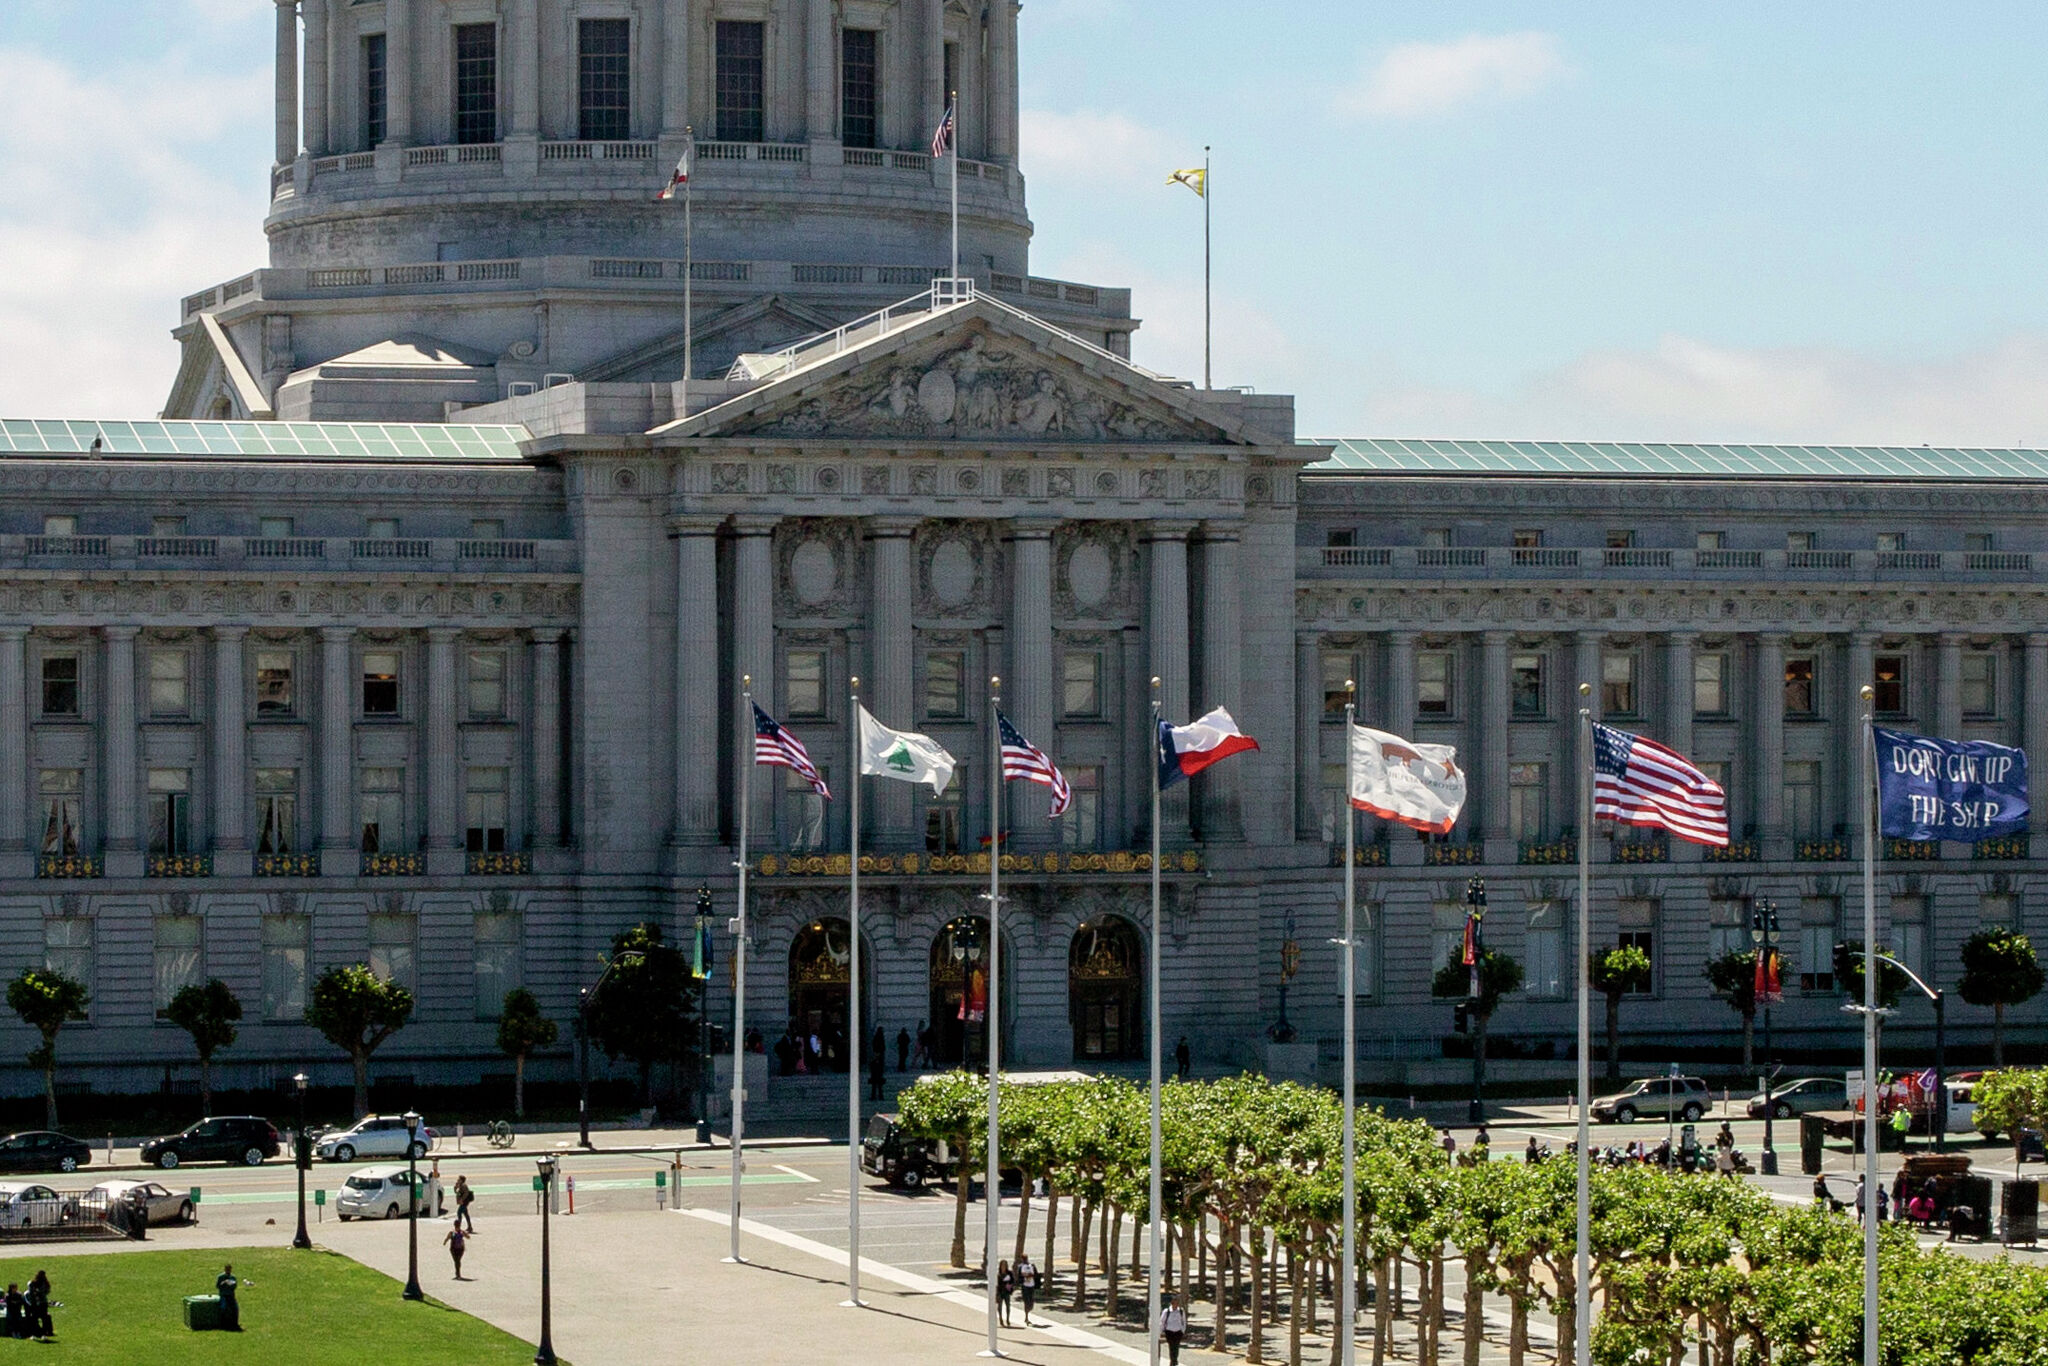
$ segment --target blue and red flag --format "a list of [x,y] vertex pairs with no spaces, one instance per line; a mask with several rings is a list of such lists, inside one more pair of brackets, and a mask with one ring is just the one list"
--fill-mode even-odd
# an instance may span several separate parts
[[1158,729],[1158,785],[1163,790],[1198,773],[1230,755],[1259,748],[1256,741],[1242,733],[1226,709],[1219,707],[1187,725],[1177,727],[1161,720]]

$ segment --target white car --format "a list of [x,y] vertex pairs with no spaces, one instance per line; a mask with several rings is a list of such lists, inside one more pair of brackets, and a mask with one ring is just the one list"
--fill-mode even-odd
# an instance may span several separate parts
[[[403,1166],[372,1166],[359,1169],[349,1175],[333,1202],[340,1220],[365,1219],[395,1219],[405,1217],[410,1208],[408,1188],[408,1168]],[[433,1217],[443,1205],[438,1181],[421,1171],[420,1178],[422,1189],[418,1210],[422,1216]]]
[[103,1207],[110,1211],[133,1200],[136,1190],[142,1191],[147,1201],[149,1224],[190,1222],[194,1212],[188,1192],[173,1192],[159,1183],[128,1180],[112,1180],[95,1185],[88,1194],[102,1197]]
[[316,1155],[326,1161],[350,1162],[359,1157],[423,1157],[434,1146],[437,1139],[435,1131],[421,1123],[408,1155],[408,1132],[402,1117],[371,1115],[363,1118],[349,1129],[321,1135],[315,1147]]
[[21,1183],[0,1183],[0,1227],[19,1228],[52,1228],[72,1221],[79,1217],[80,1204],[76,1196],[62,1196],[46,1185]]

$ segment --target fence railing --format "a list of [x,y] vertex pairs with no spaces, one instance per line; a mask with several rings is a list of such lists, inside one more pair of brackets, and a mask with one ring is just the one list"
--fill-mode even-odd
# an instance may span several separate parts
[[97,879],[104,875],[104,861],[98,854],[40,854],[37,859],[36,876],[40,879]]
[[259,853],[254,857],[253,868],[254,875],[260,877],[316,877],[320,875],[320,859],[317,853]]
[[211,853],[184,853],[180,854],[151,854],[146,857],[145,874],[151,878],[205,878],[213,876],[213,862]]

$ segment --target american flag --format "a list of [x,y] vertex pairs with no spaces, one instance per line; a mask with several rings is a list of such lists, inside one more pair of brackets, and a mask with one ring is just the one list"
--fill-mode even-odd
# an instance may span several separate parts
[[931,144],[931,157],[938,158],[943,156],[954,147],[955,135],[955,106],[950,103],[934,133]]
[[1051,790],[1051,817],[1061,816],[1071,804],[1072,791],[1065,777],[1046,754],[1023,738],[1005,715],[997,711],[1003,780],[1022,779],[1048,786]]
[[755,764],[779,766],[794,770],[807,781],[818,795],[829,800],[831,793],[801,743],[755,703],[753,709],[756,734],[755,747]]
[[1636,735],[1596,723],[1594,727],[1594,815],[1629,824],[1662,828],[1690,842],[1722,847],[1730,843],[1725,795],[1721,787],[1676,752]]

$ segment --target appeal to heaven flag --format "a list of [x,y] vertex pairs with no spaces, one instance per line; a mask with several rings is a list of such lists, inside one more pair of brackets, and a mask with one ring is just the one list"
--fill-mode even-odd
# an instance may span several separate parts
[[1675,751],[1631,733],[1597,723],[1592,726],[1594,751],[1593,815],[1639,826],[1661,828],[1690,842],[1725,847],[1730,843],[1724,789]]
[[929,737],[919,733],[895,731],[881,724],[861,705],[858,709],[861,773],[912,782],[928,782],[936,795],[943,793],[956,766],[954,757]]
[[1188,778],[1230,755],[1260,748],[1255,740],[1242,734],[1226,709],[1219,707],[1185,726],[1176,727],[1163,720],[1158,724],[1158,785],[1162,790]]
[[1880,834],[1891,839],[1972,841],[2006,837],[2025,831],[2029,815],[2027,758],[2023,750],[1983,741],[1957,742],[1875,728]]
[[1448,833],[1457,819],[1467,796],[1467,777],[1456,763],[1456,750],[1451,746],[1415,743],[1389,733],[1354,725],[1350,729],[1347,787],[1351,806],[1415,828],[1439,834]]
[[1191,189],[1199,196],[1206,198],[1206,188],[1207,172],[1206,167],[1176,170],[1170,173],[1167,184],[1179,184]]

